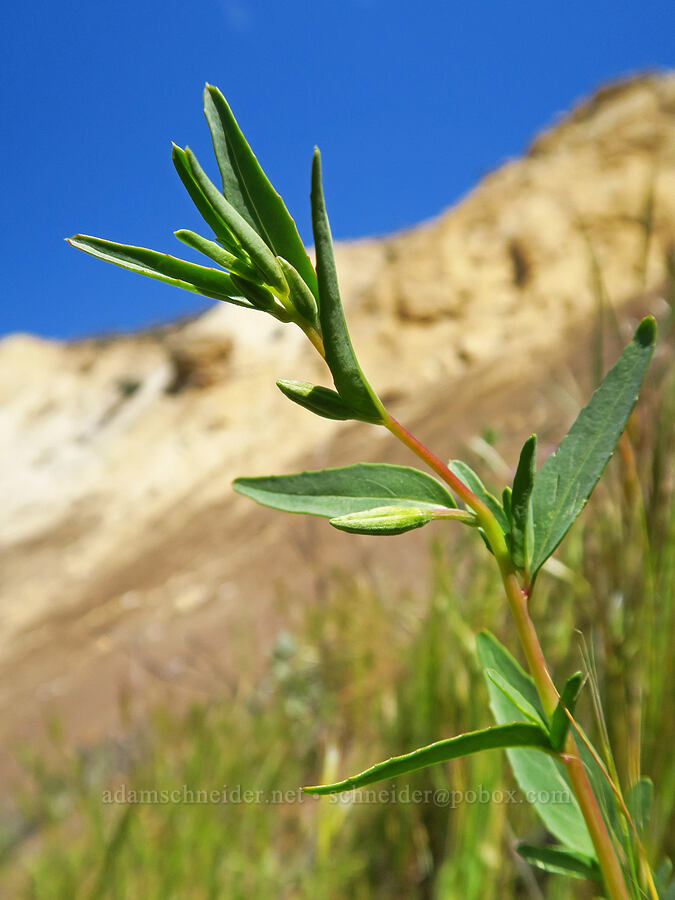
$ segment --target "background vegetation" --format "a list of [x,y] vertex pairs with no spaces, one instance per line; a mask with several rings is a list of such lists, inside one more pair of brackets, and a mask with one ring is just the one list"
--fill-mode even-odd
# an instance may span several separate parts
[[[375,761],[441,737],[488,725],[484,684],[474,650],[474,632],[486,626],[515,649],[509,617],[492,566],[484,566],[484,548],[469,534],[459,536],[451,550],[439,543],[431,549],[432,589],[429,596],[382,593],[368,574],[333,574],[324,596],[300,613],[287,597],[289,629],[279,635],[262,681],[250,683],[245,658],[256,650],[240,640],[241,679],[223,679],[219,699],[180,711],[157,709],[147,727],[124,744],[79,751],[65,746],[54,724],[51,761],[24,752],[29,779],[19,799],[21,814],[4,822],[2,896],[156,898],[461,897],[465,900],[518,897],[592,897],[592,887],[531,871],[514,853],[516,837],[542,842],[541,827],[519,792],[515,803],[464,802],[448,808],[448,791],[493,792],[516,788],[502,752],[488,753],[399,779],[387,802],[374,802],[365,794],[346,803],[299,796],[297,787],[358,771]],[[624,785],[632,784],[642,772],[658,785],[645,835],[650,857],[659,861],[673,852],[673,806],[675,802],[674,714],[675,508],[673,501],[675,369],[663,352],[651,370],[638,410],[589,508],[563,546],[556,575],[542,577],[533,613],[559,680],[580,666],[584,654],[603,710],[600,717],[587,688],[578,713],[597,742],[607,735]],[[128,791],[226,791],[228,803],[103,803],[103,791]],[[245,790],[258,791],[258,802],[245,802]],[[414,791],[426,792],[426,801],[414,802]]]

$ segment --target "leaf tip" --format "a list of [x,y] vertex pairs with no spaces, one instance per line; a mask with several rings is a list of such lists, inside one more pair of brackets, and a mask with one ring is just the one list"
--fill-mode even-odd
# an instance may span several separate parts
[[485,629],[481,629],[476,635],[476,643],[479,648],[490,642],[492,636],[490,632]]
[[232,483],[232,486],[235,491],[245,496],[245,479],[241,477],[235,478]]
[[655,342],[657,333],[657,325],[654,316],[648,314],[640,323],[634,335],[633,340],[645,348],[652,346]]

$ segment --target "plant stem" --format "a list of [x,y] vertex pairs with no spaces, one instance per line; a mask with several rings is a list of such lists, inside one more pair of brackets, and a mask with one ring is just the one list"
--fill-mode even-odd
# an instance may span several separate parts
[[387,413],[383,422],[384,426],[405,445],[419,457],[447,483],[458,497],[476,513],[482,526],[484,515],[492,516],[486,505],[437,457],[395,419]]
[[[519,638],[527,663],[545,712],[550,715],[558,704],[559,696],[552,679],[528,608],[530,594],[521,585],[512,563],[503,532],[488,507],[466,487],[448,467],[388,413],[383,425],[434,470],[475,513],[498,563],[504,587]],[[566,768],[571,786],[587,826],[610,900],[630,900],[620,864],[574,740],[570,731],[561,758]]]
[[[562,758],[574,793],[590,834],[607,891],[611,900],[628,900],[629,896],[621,868],[599,807],[573,737],[571,731],[567,738]],[[533,623],[528,610],[528,595],[520,586],[514,571],[506,572],[500,561],[503,582],[520,641],[531,673],[545,712],[550,715],[557,705],[559,696],[552,679]]]
[[300,326],[310,341],[321,357],[325,360],[325,350],[322,338],[316,329],[310,325],[302,325]]

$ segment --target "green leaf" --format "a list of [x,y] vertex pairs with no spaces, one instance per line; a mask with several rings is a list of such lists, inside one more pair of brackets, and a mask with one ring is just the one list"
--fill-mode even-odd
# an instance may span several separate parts
[[481,500],[486,504],[497,520],[503,531],[507,534],[509,526],[508,518],[498,500],[487,490],[479,477],[469,465],[459,460],[451,460],[448,465],[451,471]]
[[321,161],[319,151],[315,148],[312,169],[311,208],[316,257],[316,266],[319,295],[319,313],[327,363],[331,372],[336,389],[345,402],[373,420],[383,419],[385,414],[381,403],[366,380],[357,362],[347,329],[339,291],[330,227],[325,206],[321,173]]
[[234,254],[240,251],[239,243],[214,210],[195,179],[190,167],[184,150],[173,143],[172,148],[172,161],[182,182],[193,202],[205,221],[209,225],[220,242]]
[[480,660],[484,671],[491,670],[499,672],[506,683],[510,685],[537,713],[541,720],[545,721],[545,714],[533,680],[525,671],[516,660],[497,639],[494,635],[487,631],[481,631],[477,636],[477,647]]
[[389,536],[401,534],[408,531],[419,528],[429,523],[433,517],[431,511],[419,508],[402,506],[383,506],[330,519],[329,523],[336,529],[350,533],[378,536]]
[[335,391],[306,382],[283,380],[279,380],[276,384],[287,397],[317,415],[334,420],[348,420],[361,418],[358,413],[347,405]]
[[363,787],[370,784],[475,753],[486,750],[514,747],[528,747],[537,748],[537,752],[550,750],[547,734],[542,728],[532,724],[513,723],[464,734],[450,739],[442,740],[407,754],[389,759],[370,768],[359,774],[333,784],[307,787],[302,788],[304,792],[321,795],[336,793]]
[[70,245],[95,257],[112,263],[123,268],[208,297],[233,303],[241,306],[250,307],[234,284],[231,277],[223,271],[198,265],[164,254],[144,248],[121,244],[90,236],[78,234],[67,240]]
[[513,704],[528,720],[540,726],[548,724],[543,719],[538,709],[534,706],[509,682],[495,669],[487,668],[483,671],[487,677]]
[[648,820],[653,800],[654,790],[653,782],[649,778],[641,777],[630,789],[626,802],[631,818],[639,833],[643,832]]
[[584,854],[570,851],[563,848],[545,847],[537,847],[521,842],[516,848],[519,855],[531,865],[549,873],[578,878],[583,878],[595,881],[601,881],[601,872],[595,859]]
[[534,549],[531,570],[532,581],[542,565],[553,553],[585,505],[612,454],[634,406],[653,350],[656,336],[656,325],[653,317],[647,317],[640,324],[633,339],[580,414],[555,453],[548,458],[536,476],[532,493],[534,529]]
[[318,309],[315,297],[295,268],[286,260],[278,255],[277,260],[281,268],[289,288],[289,298],[292,305],[304,319],[316,326],[318,322]]
[[654,878],[658,894],[660,900],[674,900],[675,896],[675,881],[671,881],[671,877],[673,868],[671,860],[666,857],[654,874]]
[[525,443],[521,452],[518,466],[514,477],[510,508],[511,528],[509,533],[508,544],[512,561],[515,567],[522,570],[528,570],[530,554],[532,549],[532,519],[531,496],[536,470],[536,450],[537,442],[536,435],[532,435]]
[[556,750],[562,749],[568,734],[570,723],[565,710],[569,710],[570,714],[574,715],[576,704],[585,680],[583,672],[576,672],[568,679],[564,687],[557,705],[551,716],[550,732],[551,742]]
[[[563,766],[555,759],[531,751],[513,749],[506,752],[515,777],[521,789],[531,801],[541,819],[550,832],[567,848],[594,858],[594,849],[581,812],[568,783]],[[533,681],[495,637],[487,632],[481,632],[477,637],[477,646],[480,660],[484,670],[495,669],[543,718],[544,714]],[[526,717],[514,703],[486,676],[491,709],[498,724],[515,721],[525,721]]]
[[275,256],[282,256],[291,263],[314,296],[318,297],[316,275],[300,238],[294,221],[280,196],[272,186],[242,133],[226,100],[217,88],[207,84],[204,93],[204,111],[211,133],[213,145],[223,184],[223,194],[231,204],[264,240]]
[[511,513],[512,491],[510,487],[506,486],[503,490],[502,495],[502,505],[506,519],[510,526],[511,517]]
[[230,203],[225,198],[213,184],[199,164],[191,149],[185,148],[185,155],[193,175],[203,194],[218,217],[232,233],[247,253],[255,266],[259,269],[267,284],[283,293],[288,290],[284,277],[275,256],[261,237]]
[[282,322],[289,322],[291,317],[288,311],[266,287],[241,278],[233,273],[231,277],[232,282],[239,294],[247,299],[255,308],[268,313],[274,316]]
[[272,476],[252,478],[239,478],[234,481],[234,489],[263,505],[289,512],[302,513],[332,518],[392,504],[427,509],[439,507],[454,508],[454,501],[445,488],[432,477],[421,471],[412,468],[387,464],[360,463],[349,466],[283,476]]
[[173,232],[177,239],[193,249],[205,255],[224,268],[250,281],[260,283],[262,279],[259,272],[255,269],[249,261],[233,254],[222,248],[220,244],[205,238],[190,230],[183,229]]

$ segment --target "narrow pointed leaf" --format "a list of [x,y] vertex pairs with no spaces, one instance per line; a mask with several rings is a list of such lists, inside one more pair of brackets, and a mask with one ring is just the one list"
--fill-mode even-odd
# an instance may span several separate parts
[[[567,780],[563,766],[556,759],[523,749],[511,749],[506,751],[514,775],[522,791],[528,796],[534,798],[533,805],[544,824],[555,837],[568,848],[594,858],[594,849],[581,812]],[[544,713],[539,700],[533,680],[494,636],[482,631],[477,638],[478,652],[483,669],[496,669],[502,676],[543,717]],[[491,709],[498,724],[515,721],[526,721],[526,717],[518,708],[486,675]]]
[[653,318],[647,317],[640,324],[633,339],[580,414],[554,454],[548,458],[536,476],[532,493],[534,529],[534,550],[531,571],[532,579],[542,565],[555,550],[585,505],[613,452],[634,406],[653,351],[656,335],[656,326]]
[[144,248],[121,244],[85,235],[76,235],[67,240],[70,245],[95,257],[112,263],[123,268],[208,297],[226,301],[242,306],[251,307],[237,289],[229,275],[223,271],[198,265],[164,254]]
[[364,414],[375,419],[384,417],[384,411],[380,402],[372,390],[358,364],[347,329],[339,291],[330,227],[325,206],[321,174],[320,152],[316,148],[313,158],[311,200],[313,231],[314,235],[319,296],[319,313],[327,360],[337,391],[346,402]]
[[194,204],[204,220],[210,227],[220,242],[232,252],[236,253],[239,248],[239,244],[226,225],[215,212],[196,180],[191,169],[184,150],[173,143],[172,152],[172,159],[175,169]]
[[521,842],[517,847],[518,854],[531,865],[549,873],[597,881],[601,881],[601,873],[596,860],[583,854],[570,851],[563,848],[545,847],[537,847]]
[[536,748],[533,752],[550,751],[547,733],[541,728],[532,724],[513,723],[468,733],[449,739],[440,741],[402,756],[394,757],[372,767],[359,774],[333,784],[307,787],[303,788],[303,792],[320,795],[331,794],[360,788],[381,781],[434,765],[486,750],[520,747]]
[[510,523],[511,519],[511,513],[512,491],[510,487],[506,486],[503,490],[502,495],[502,505],[507,522]]
[[477,647],[480,660],[484,671],[491,670],[499,672],[505,682],[514,688],[517,693],[527,701],[528,705],[536,711],[540,719],[544,720],[545,714],[534,683],[532,678],[494,635],[487,631],[481,631],[477,636]]
[[486,488],[479,477],[469,465],[459,460],[451,460],[449,463],[450,470],[481,500],[486,504],[497,520],[503,531],[507,533],[509,525],[507,517],[500,503]]
[[[238,167],[229,146],[225,130],[218,110],[217,101],[222,96],[217,89],[212,88],[207,84],[203,93],[203,101],[204,113],[210,130],[213,147],[222,183],[222,193],[228,201],[252,227],[262,235],[263,231],[262,222],[252,204],[250,208],[246,191],[238,174]],[[250,154],[252,152],[240,131],[240,141],[245,143]],[[225,104],[230,118],[231,114],[229,106]]]
[[289,288],[289,298],[291,303],[301,316],[314,325],[318,324],[318,307],[314,295],[296,270],[287,260],[280,256],[276,258],[281,268]]
[[257,309],[271,314],[283,322],[289,322],[291,317],[287,310],[278,302],[275,296],[265,287],[259,284],[253,283],[233,273],[231,276],[232,281],[239,294],[244,297]]
[[429,523],[433,517],[430,511],[420,508],[400,506],[385,506],[349,514],[328,520],[330,524],[337,529],[348,533],[378,536],[391,536],[401,534],[411,530],[419,528]]
[[560,696],[560,700],[552,714],[550,728],[551,743],[557,751],[563,748],[570,726],[569,718],[566,713],[566,708],[573,716],[577,701],[586,678],[582,672],[577,672],[568,679]]
[[281,270],[274,255],[265,242],[251,226],[225,198],[213,184],[199,164],[195,156],[190,149],[186,147],[185,154],[191,171],[199,187],[218,217],[235,236],[269,285],[283,292],[288,289]]
[[393,504],[428,509],[439,507],[454,508],[454,501],[445,488],[432,477],[421,471],[412,468],[387,464],[362,463],[344,467],[305,472],[291,475],[235,479],[234,489],[261,504],[285,511],[335,518],[351,513]]
[[531,497],[536,470],[536,450],[537,442],[536,435],[532,435],[525,443],[521,452],[518,466],[515,474],[511,499],[511,525],[508,542],[511,557],[515,568],[529,570],[530,555],[532,548],[533,527],[532,520]]
[[260,273],[246,260],[233,254],[214,241],[209,240],[186,228],[173,232],[177,239],[186,245],[210,258],[219,265],[233,273],[254,282],[261,283]]
[[215,152],[223,184],[223,192],[226,198],[260,235],[276,256],[282,256],[292,264],[315,297],[318,297],[316,275],[298,233],[296,225],[282,199],[270,183],[239,127],[226,100],[216,87],[207,84],[204,93],[204,110],[211,133]]
[[349,420],[361,417],[346,404],[335,391],[324,387],[314,385],[307,382],[279,380],[276,385],[288,398],[314,413],[325,418],[336,420]]
[[651,808],[653,802],[654,790],[653,782],[649,778],[641,777],[630,789],[626,802],[629,811],[634,824],[639,832],[643,832],[648,821]]

